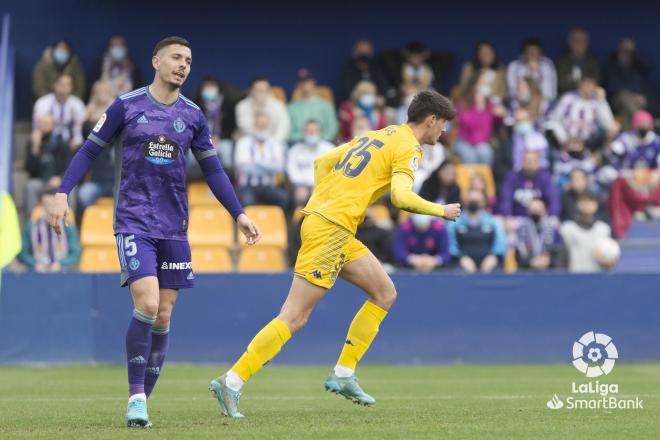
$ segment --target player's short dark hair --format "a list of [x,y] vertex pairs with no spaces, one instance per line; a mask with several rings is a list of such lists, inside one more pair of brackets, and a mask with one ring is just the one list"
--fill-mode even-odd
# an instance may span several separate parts
[[159,51],[163,48],[168,46],[178,44],[187,47],[191,49],[191,43],[187,40],[181,37],[175,36],[171,36],[165,38],[158,42],[154,48],[153,56],[156,56]]
[[451,120],[456,116],[456,111],[454,106],[450,99],[434,91],[422,91],[414,97],[408,109],[408,123],[422,123],[429,115],[434,115],[440,119]]

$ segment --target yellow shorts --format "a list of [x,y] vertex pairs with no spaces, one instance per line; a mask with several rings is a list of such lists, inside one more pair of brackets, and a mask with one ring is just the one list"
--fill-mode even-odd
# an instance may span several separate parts
[[318,286],[328,288],[333,286],[344,264],[364,256],[369,250],[363,243],[356,239],[354,235],[346,229],[325,219],[321,215],[310,213],[303,220],[301,228],[301,247],[298,254],[294,270],[295,274]]

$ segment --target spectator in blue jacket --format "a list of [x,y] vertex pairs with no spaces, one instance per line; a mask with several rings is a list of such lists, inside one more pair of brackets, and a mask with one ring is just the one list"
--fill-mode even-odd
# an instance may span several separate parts
[[413,214],[409,220],[397,226],[394,242],[394,258],[396,265],[412,268],[419,271],[428,272],[447,264],[449,260],[448,241],[446,228],[442,221],[431,216],[419,214]]
[[501,222],[485,210],[487,201],[486,194],[482,191],[473,189],[468,192],[466,199],[466,213],[459,217],[455,223],[448,222],[447,229],[449,241],[449,253],[458,261],[460,266],[465,272],[474,273],[478,271],[488,273],[501,266],[506,252],[506,235]]

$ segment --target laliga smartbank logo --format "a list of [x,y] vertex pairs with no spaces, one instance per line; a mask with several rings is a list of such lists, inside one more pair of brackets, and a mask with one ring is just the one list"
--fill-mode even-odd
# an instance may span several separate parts
[[[556,393],[546,404],[549,409],[557,410],[562,408],[571,409],[604,409],[608,410],[621,409],[643,409],[643,400],[638,397],[631,399],[623,399],[618,397],[619,387],[617,383],[605,383],[598,380],[579,383],[572,382],[570,392],[563,400]],[[597,333],[590,330],[574,342],[572,350],[572,363],[578,371],[588,378],[594,378],[610,374],[614,367],[616,361],[619,357],[618,351],[610,336],[603,333]]]

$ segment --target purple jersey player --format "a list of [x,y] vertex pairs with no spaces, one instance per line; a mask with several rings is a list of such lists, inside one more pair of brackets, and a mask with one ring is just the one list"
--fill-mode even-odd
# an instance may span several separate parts
[[134,304],[134,311],[126,336],[129,391],[129,400],[126,420],[129,427],[151,427],[145,401],[153,389],[163,365],[168,346],[170,316],[180,288],[192,287],[194,278],[189,244],[187,240],[188,208],[186,189],[185,159],[189,149],[193,152],[214,195],[230,213],[247,239],[248,244],[253,244],[261,238],[258,228],[244,213],[216,154],[203,113],[195,104],[180,94],[180,88],[188,76],[192,59],[189,42],[179,37],[169,37],[159,42],[154,49],[152,64],[156,72],[152,85],[120,96],[104,113],[64,174],[61,186],[50,212],[50,223],[61,234],[60,225],[68,209],[67,195],[86,173],[93,160],[105,149],[114,145],[117,151],[114,228],[121,267],[121,285],[129,285]]

